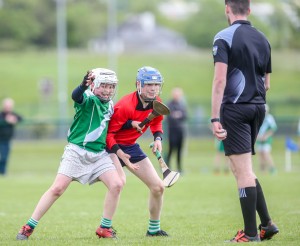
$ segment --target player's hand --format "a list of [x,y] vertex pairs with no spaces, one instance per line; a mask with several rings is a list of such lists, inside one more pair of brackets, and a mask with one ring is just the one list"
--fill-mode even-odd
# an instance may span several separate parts
[[92,84],[94,77],[94,76],[91,71],[87,71],[87,73],[84,77],[82,82],[81,85],[82,86],[86,88],[87,88]]
[[17,123],[18,121],[18,119],[15,115],[8,113],[5,118],[5,121],[8,123],[13,125]]
[[133,164],[130,162],[130,158],[131,156],[125,153],[120,149],[117,152],[117,156],[124,162],[128,169],[130,169],[132,171],[138,170],[139,169],[139,165]]
[[145,126],[141,127],[143,128],[139,127],[139,124],[142,122],[138,121],[132,121],[131,126],[132,124],[132,127],[136,129],[136,131],[140,133],[141,135],[143,133],[142,130],[144,127]]
[[132,171],[135,171],[139,169],[140,167],[140,166],[136,164],[132,164],[129,160],[123,163],[127,164],[126,165],[126,167]]
[[222,140],[226,139],[227,135],[227,131],[224,129],[223,128],[221,123],[219,122],[213,122],[212,125],[212,129],[213,133],[216,137],[218,140]]
[[155,154],[157,150],[161,153],[162,153],[162,141],[160,140],[155,140],[153,144],[152,151],[154,154]]

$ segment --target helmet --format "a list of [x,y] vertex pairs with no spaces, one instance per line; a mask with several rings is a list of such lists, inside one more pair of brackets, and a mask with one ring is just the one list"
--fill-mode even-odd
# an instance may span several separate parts
[[[136,80],[138,82],[140,82],[140,86],[137,88],[138,90],[139,95],[141,95],[141,88],[143,88],[145,84],[160,84],[160,89],[158,93],[159,95],[161,92],[161,91],[163,83],[163,78],[160,72],[156,69],[152,67],[148,66],[143,66],[145,67],[139,68],[137,73]],[[146,99],[146,101],[152,101],[155,99]]]
[[143,68],[138,69],[137,78],[136,76],[136,81],[139,81],[143,87],[145,83],[148,84],[158,83],[162,84],[163,82],[163,78],[159,71],[156,69],[152,67],[147,66],[141,67]]
[[103,101],[107,101],[111,100],[114,96],[115,95],[118,82],[118,80],[115,72],[111,70],[103,68],[96,68],[91,70],[92,74],[94,77],[93,81],[94,85],[93,91],[94,93],[94,89],[100,87],[101,84],[113,84],[116,86],[113,93],[109,98],[110,99],[98,98]]

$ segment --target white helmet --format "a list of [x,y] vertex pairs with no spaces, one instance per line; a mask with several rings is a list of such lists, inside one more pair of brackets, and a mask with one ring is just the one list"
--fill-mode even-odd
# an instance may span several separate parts
[[100,87],[101,84],[114,84],[115,86],[114,92],[112,94],[108,99],[100,98],[99,96],[99,99],[103,101],[107,101],[112,100],[116,92],[118,81],[118,79],[115,72],[111,70],[103,68],[96,68],[91,70],[92,74],[94,77],[93,81],[94,85],[93,92],[94,90],[94,89]]

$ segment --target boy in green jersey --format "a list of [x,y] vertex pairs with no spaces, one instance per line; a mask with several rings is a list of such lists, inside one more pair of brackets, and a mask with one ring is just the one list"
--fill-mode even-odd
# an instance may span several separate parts
[[273,137],[275,133],[277,130],[277,125],[275,120],[272,114],[270,114],[269,110],[269,106],[265,103],[266,112],[264,120],[260,128],[257,138],[256,145],[258,154],[260,169],[263,172],[269,171],[272,174],[276,173],[276,169],[273,158],[271,153],[272,151]]
[[[97,68],[92,70],[88,71],[82,82],[72,93],[72,98],[74,101],[75,114],[73,122],[68,133],[68,143],[65,148],[55,181],[40,199],[31,217],[26,224],[22,227],[17,235],[17,240],[27,240],[43,216],[54,203],[64,192],[72,181],[77,181],[83,184],[87,183],[92,184],[98,181],[102,181],[107,188],[107,193],[104,202],[104,209],[101,220],[101,224],[96,231],[96,235],[100,238],[116,238],[116,233],[112,227],[112,219],[117,207],[119,200],[121,191],[124,185],[124,181],[119,177],[119,172],[122,172],[122,167],[113,163],[109,155],[106,151],[106,139],[108,123],[113,113],[113,104],[112,99],[115,93],[118,82],[115,72],[102,68]],[[126,166],[132,170],[137,170],[140,166],[133,165],[129,162]]]

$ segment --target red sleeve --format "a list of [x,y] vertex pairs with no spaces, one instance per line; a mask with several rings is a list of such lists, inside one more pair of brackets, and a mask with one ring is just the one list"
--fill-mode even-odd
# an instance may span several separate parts
[[[149,127],[150,125],[150,129],[153,135],[155,134],[153,133],[159,132],[163,133],[162,120],[163,122],[163,116],[159,116],[155,118],[150,122]],[[157,97],[156,101],[162,102],[161,98],[159,97]]]
[[159,116],[155,118],[149,123],[150,129],[152,133],[153,134],[157,132],[159,132],[163,133],[162,124],[163,116]]

